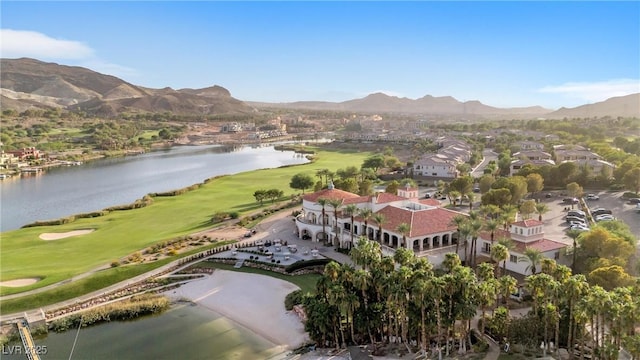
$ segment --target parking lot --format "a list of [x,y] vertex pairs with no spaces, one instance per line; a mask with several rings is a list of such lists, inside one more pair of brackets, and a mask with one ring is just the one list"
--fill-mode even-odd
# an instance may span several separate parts
[[[605,208],[611,210],[614,217],[626,223],[630,228],[632,233],[638,238],[640,238],[640,213],[636,211],[636,205],[621,199],[622,192],[617,192],[593,191],[593,193],[599,196],[600,200],[587,200],[586,203],[591,209],[599,207]],[[552,198],[543,198],[542,202],[546,203],[549,207],[550,211],[543,215],[544,229],[546,238],[562,242],[571,245],[573,240],[565,234],[568,226],[564,218],[566,214],[565,208],[572,208],[561,200],[567,197],[562,195],[558,192],[551,192]],[[576,204],[573,209],[580,209]]]

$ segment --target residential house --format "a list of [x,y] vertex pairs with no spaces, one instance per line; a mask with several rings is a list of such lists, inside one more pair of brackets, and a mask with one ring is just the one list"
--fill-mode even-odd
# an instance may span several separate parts
[[430,177],[449,178],[454,178],[458,177],[459,173],[457,169],[458,161],[454,160],[443,154],[430,154],[423,156],[414,162],[413,169],[414,175]]
[[538,142],[530,141],[521,141],[516,144],[520,147],[521,150],[544,150],[544,144]]

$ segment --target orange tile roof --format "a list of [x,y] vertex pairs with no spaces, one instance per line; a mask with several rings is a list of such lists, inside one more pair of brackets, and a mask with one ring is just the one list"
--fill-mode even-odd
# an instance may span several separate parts
[[419,203],[422,204],[430,206],[439,207],[441,206],[441,202],[439,200],[430,198],[431,199],[425,199],[419,200]]
[[426,236],[432,234],[450,231],[456,231],[457,227],[452,223],[452,219],[456,216],[464,214],[446,209],[439,208],[420,210],[413,210],[391,206],[387,206],[377,212],[385,215],[386,221],[382,228],[396,233],[396,229],[402,222],[407,224],[412,228],[407,237]]
[[533,242],[529,242],[513,241],[515,245],[514,251],[524,254],[526,248],[531,248],[539,250],[541,252],[546,252],[561,249],[567,247],[566,244],[551,240],[547,239],[543,239]]
[[359,195],[355,194],[345,191],[337,189],[323,189],[323,190],[309,194],[308,194],[303,197],[304,200],[312,202],[317,202],[317,200],[321,198],[330,199],[340,199],[340,200],[356,198],[360,197]]
[[516,222],[515,222],[511,224],[517,226],[522,227],[531,227],[536,226],[543,225],[543,222],[533,219],[525,219],[527,220],[523,220]]

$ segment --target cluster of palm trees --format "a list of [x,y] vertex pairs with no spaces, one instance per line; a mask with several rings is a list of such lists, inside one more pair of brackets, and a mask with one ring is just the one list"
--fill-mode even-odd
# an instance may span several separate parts
[[[496,277],[498,263],[481,263],[474,269],[463,265],[456,253],[447,253],[441,269],[436,269],[424,258],[417,258],[411,250],[399,247],[393,257],[381,255],[380,244],[362,237],[350,254],[357,268],[345,264],[329,263],[317,285],[316,294],[305,296],[304,303],[308,319],[305,326],[312,339],[322,346],[344,347],[348,344],[380,343],[406,347],[407,351],[423,353],[433,349],[446,355],[471,349],[471,325],[479,310],[483,320],[488,310],[506,315],[507,323],[509,319],[508,302],[505,309],[502,305],[516,289],[517,282],[512,276],[503,273]],[[590,286],[583,275],[572,275],[570,268],[549,261],[542,262],[541,273],[530,276],[525,282],[534,302],[530,313],[545,324],[538,333],[526,334],[539,342],[562,344],[573,354],[575,349],[580,349],[580,354],[592,354],[593,358],[612,359],[621,344],[637,357],[640,351],[640,334],[635,334],[635,327],[640,326],[640,283],[608,292],[598,286]],[[481,332],[488,321],[480,321]],[[502,335],[509,336],[508,326]]]

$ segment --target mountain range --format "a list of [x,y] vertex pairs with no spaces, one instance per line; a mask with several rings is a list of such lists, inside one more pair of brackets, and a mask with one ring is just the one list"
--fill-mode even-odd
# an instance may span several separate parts
[[215,115],[222,114],[237,115],[248,114],[260,108],[279,108],[374,113],[396,113],[418,115],[430,115],[455,118],[553,118],[574,117],[631,116],[640,117],[640,94],[611,98],[602,102],[571,108],[562,108],[556,111],[537,106],[514,108],[499,108],[486,105],[478,101],[461,102],[450,96],[438,97],[427,95],[418,99],[401,98],[380,93],[371,94],[363,98],[340,102],[309,101],[288,103],[264,103],[239,100],[233,97],[227,89],[217,85],[200,89],[174,89],[170,88],[152,89],[132,84],[116,77],[99,73],[86,68],[48,63],[33,59],[23,58],[19,59],[0,59],[0,97],[2,109],[14,109],[20,111],[32,108],[49,108],[54,107],[83,111],[100,116],[112,117],[122,113],[150,112],[157,113],[168,112],[183,115]]

